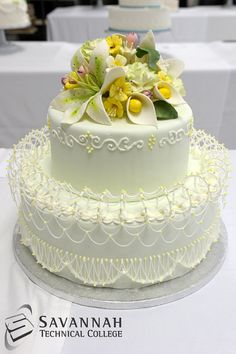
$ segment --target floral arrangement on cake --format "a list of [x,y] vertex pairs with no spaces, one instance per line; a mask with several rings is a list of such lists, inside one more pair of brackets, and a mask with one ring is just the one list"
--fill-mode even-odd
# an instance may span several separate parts
[[183,97],[185,93],[182,81],[179,77],[184,67],[182,61],[175,59],[163,59],[155,46],[155,39],[153,34],[150,30],[140,42],[136,33],[131,33],[126,36],[119,34],[114,34],[104,39],[99,39],[85,42],[75,54],[71,63],[72,71],[62,78],[63,90],[51,103],[52,107],[64,112],[63,125],[72,125],[87,117],[100,124],[111,125],[113,120],[125,118],[135,124],[151,125],[156,126],[158,120],[178,118],[177,106],[185,103]]

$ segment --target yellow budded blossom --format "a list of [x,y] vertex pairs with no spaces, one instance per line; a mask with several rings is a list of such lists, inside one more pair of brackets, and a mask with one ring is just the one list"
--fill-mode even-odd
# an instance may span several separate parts
[[115,98],[117,100],[121,102],[123,102],[127,101],[129,95],[130,96],[132,92],[132,87],[130,83],[125,81],[125,79],[126,78],[122,77],[118,79],[114,81],[114,82],[111,86],[109,91],[109,95],[111,98]]
[[119,54],[122,46],[122,39],[119,35],[115,35],[115,34],[106,38],[107,43],[110,49],[109,50],[110,54],[114,55]]
[[161,81],[172,82],[171,77],[170,79],[170,75],[169,77],[166,72],[162,71],[159,71],[157,74],[160,80]]
[[123,56],[119,54],[117,54],[116,57],[110,56],[108,57],[106,61],[109,68],[118,67],[116,66],[121,66],[121,67],[126,65],[127,61],[127,59]]
[[108,98],[104,100],[104,107],[108,115],[112,118],[122,118],[124,114],[124,109],[122,103],[114,98],[108,97]]

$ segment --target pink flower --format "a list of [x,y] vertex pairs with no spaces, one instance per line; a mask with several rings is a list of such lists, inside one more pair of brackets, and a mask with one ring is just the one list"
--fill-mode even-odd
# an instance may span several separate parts
[[150,98],[151,100],[153,96],[153,95],[151,91],[149,90],[145,90],[141,93],[143,94]]
[[126,37],[127,43],[129,47],[136,47],[137,44],[139,39],[137,34],[134,32],[129,33]]

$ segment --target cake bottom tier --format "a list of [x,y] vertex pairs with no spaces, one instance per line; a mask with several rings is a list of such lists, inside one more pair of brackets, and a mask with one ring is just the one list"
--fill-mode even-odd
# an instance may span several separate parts
[[114,225],[108,228],[105,224],[86,222],[63,223],[63,219],[60,220],[51,215],[47,215],[31,206],[22,206],[19,222],[22,236],[22,243],[30,248],[38,263],[51,272],[76,282],[92,286],[98,286],[118,288],[125,288],[140,287],[172,279],[183,275],[195,267],[205,258],[213,243],[217,241],[219,236],[219,212],[217,204],[202,207],[193,215],[177,217],[169,222],[157,222],[138,225]]

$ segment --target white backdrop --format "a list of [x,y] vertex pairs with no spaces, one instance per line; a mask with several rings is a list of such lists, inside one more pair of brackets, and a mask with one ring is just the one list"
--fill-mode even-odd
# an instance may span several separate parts
[[[236,243],[236,205],[235,201],[236,185],[236,175],[235,171],[230,185],[227,205],[223,213],[223,219],[227,228],[229,237],[229,247],[227,257],[223,267],[213,280],[198,292],[178,301],[161,306],[142,310],[116,311],[82,307],[63,300],[49,294],[31,282],[20,269],[14,258],[12,246],[12,235],[17,216],[15,206],[11,198],[7,181],[5,177],[5,162],[9,152],[0,148],[0,207],[1,211],[0,216],[0,257],[1,261],[0,274],[1,289],[0,306],[1,319],[0,324],[0,354],[6,354],[10,352],[5,349],[3,340],[5,331],[4,319],[9,316],[14,315],[18,308],[25,303],[31,305],[33,309],[33,321],[37,325],[37,316],[42,315],[67,317],[65,316],[86,317],[96,316],[122,317],[123,326],[123,339],[98,339],[94,338],[68,339],[40,338],[36,327],[33,335],[28,337],[23,344],[12,352],[19,354],[73,354],[77,353],[94,354],[118,354],[122,353],[137,354],[235,354],[236,342],[235,330],[236,326],[236,259],[235,255]],[[236,172],[236,151],[231,153],[235,170]]]
[[[51,100],[58,94],[61,88],[60,80],[62,76],[70,70],[70,61],[73,54],[79,45],[54,42],[19,42],[22,50],[15,54],[0,56],[0,80],[1,84],[0,107],[0,147],[9,147],[33,128],[39,128],[46,123],[47,110]],[[160,43],[158,47],[161,52],[182,59],[185,63],[185,70],[183,76],[187,92],[186,99],[193,109],[196,127],[204,129],[218,138],[232,148],[236,148],[236,103],[235,99],[236,85],[236,43],[225,43],[213,42],[211,43]]]
[[[176,12],[171,13],[172,24],[172,28],[171,32],[161,33],[157,35],[158,40],[164,42],[203,42],[223,40],[236,40],[236,7],[202,6],[203,7],[181,8]],[[74,42],[76,43],[100,37],[104,37],[108,28],[108,10],[104,7],[98,8],[86,6],[72,6],[74,7],[58,8],[50,13],[47,18],[48,23],[47,30],[48,40]]]

